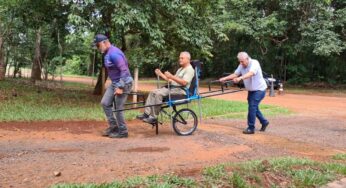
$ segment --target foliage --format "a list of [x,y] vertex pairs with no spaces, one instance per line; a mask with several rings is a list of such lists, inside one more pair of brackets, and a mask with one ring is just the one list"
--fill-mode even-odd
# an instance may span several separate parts
[[15,0],[2,0],[0,4],[0,37],[4,35],[4,44],[0,52],[6,56],[6,61],[15,67],[30,67],[33,59],[36,34],[38,28],[42,28],[42,43],[41,47],[42,67],[45,71],[46,77],[49,73],[53,75],[68,61],[76,62],[76,56],[79,56],[81,63],[85,68],[71,72],[90,75],[92,67],[97,71],[101,64],[92,65],[93,61],[101,62],[101,55],[97,54],[94,59],[94,51],[90,46],[93,36],[97,33],[103,33],[108,35],[113,43],[125,51],[132,70],[138,66],[141,76],[153,76],[153,69],[158,68],[174,71],[177,67],[177,60],[179,52],[187,50],[191,52],[193,59],[200,59],[204,61],[203,71],[205,77],[218,77],[224,72],[233,72],[237,65],[236,54],[240,51],[246,51],[254,58],[260,61],[264,70],[290,83],[300,84],[307,82],[327,82],[333,84],[341,84],[346,83],[346,32],[345,28],[346,18],[346,3],[342,0],[319,0],[315,1],[303,0],[220,0],[203,1],[159,0],[145,0],[141,1],[127,0],[122,1],[116,0],[97,1],[91,0],[38,1],[30,0],[19,1]]
[[125,51],[130,61],[131,68],[138,67],[145,69],[140,73],[151,76],[153,67],[166,68],[176,67],[179,52],[186,50],[192,52],[192,57],[207,58],[212,56],[211,52],[213,43],[211,36],[215,34],[218,40],[227,40],[227,38],[221,31],[223,25],[215,21],[215,7],[219,5],[219,1],[209,1],[211,2],[196,1],[184,2],[179,0],[169,1],[147,0],[139,2],[128,1],[105,1],[101,2],[85,1],[82,3],[73,3],[69,17],[71,25],[77,29],[77,33],[86,31],[89,26],[93,33],[104,33],[110,36],[111,40],[118,46]]
[[229,72],[234,70],[237,66],[236,57],[237,52],[242,51],[247,51],[253,58],[257,59],[262,63],[262,67],[266,72],[270,72],[277,75],[284,80],[300,84],[312,81],[321,81],[333,83],[346,83],[345,71],[346,65],[345,58],[346,38],[344,26],[345,20],[346,3],[343,1],[325,1],[291,0],[287,1],[243,0],[239,1],[233,0],[228,0],[226,10],[229,19],[225,22],[227,35],[230,39],[229,42],[217,44],[217,47],[213,49],[215,66],[208,66],[208,71],[204,71],[210,75],[215,76],[219,75],[223,72]]
[[12,4],[6,5],[3,13],[8,15],[8,19],[11,19],[11,27],[8,36],[5,41],[6,45],[5,49],[8,49],[8,63],[16,68],[14,70],[27,66],[31,66],[34,57],[36,33],[40,28],[41,31],[42,39],[40,49],[41,62],[40,67],[44,72],[46,79],[48,74],[54,75],[57,67],[62,65],[66,57],[64,57],[63,48],[65,42],[64,37],[68,32],[65,26],[67,22],[67,18],[69,6],[61,1],[50,0],[46,1],[40,1],[27,0],[23,1],[4,1],[7,2],[12,2]]
[[64,67],[64,73],[78,75],[86,75],[87,73],[88,64],[89,57],[85,57],[82,59],[80,58],[84,57],[74,55],[70,60],[69,58],[66,62],[66,64]]

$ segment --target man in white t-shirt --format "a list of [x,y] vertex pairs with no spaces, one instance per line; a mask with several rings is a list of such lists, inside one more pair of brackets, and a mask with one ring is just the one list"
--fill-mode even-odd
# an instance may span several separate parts
[[248,114],[247,119],[248,127],[242,132],[245,134],[254,134],[255,130],[255,122],[257,117],[262,125],[260,131],[265,131],[268,125],[269,125],[269,121],[265,118],[259,109],[259,105],[262,100],[265,96],[267,86],[262,74],[262,70],[258,61],[250,58],[246,52],[239,52],[237,56],[238,60],[240,64],[233,74],[219,79],[219,81],[223,82],[227,80],[232,80],[236,83],[243,80],[245,87],[248,91]]

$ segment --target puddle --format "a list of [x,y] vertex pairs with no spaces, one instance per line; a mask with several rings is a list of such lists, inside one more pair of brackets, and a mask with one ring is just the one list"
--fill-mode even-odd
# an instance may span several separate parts
[[0,159],[8,157],[8,155],[3,153],[0,153]]
[[119,150],[122,152],[161,152],[168,151],[171,149],[167,147],[138,147],[136,148],[127,149],[123,150]]
[[43,152],[52,153],[63,153],[74,152],[78,152],[82,151],[81,149],[69,148],[55,148],[51,149],[43,150]]

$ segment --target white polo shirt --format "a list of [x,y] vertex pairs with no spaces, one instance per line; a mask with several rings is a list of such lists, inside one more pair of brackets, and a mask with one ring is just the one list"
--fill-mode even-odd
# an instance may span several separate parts
[[257,90],[263,91],[267,89],[267,86],[262,74],[262,71],[259,63],[257,60],[249,58],[249,63],[247,67],[245,68],[241,65],[238,66],[234,73],[238,75],[244,75],[250,71],[254,73],[255,74],[251,77],[243,80],[245,87],[248,91],[259,91]]

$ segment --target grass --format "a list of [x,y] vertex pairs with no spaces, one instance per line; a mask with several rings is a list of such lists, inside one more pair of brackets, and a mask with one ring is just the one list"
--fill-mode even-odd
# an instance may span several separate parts
[[[0,121],[35,121],[58,120],[106,120],[100,104],[101,96],[96,96],[91,94],[92,89],[91,86],[76,83],[64,82],[62,86],[57,85],[54,89],[47,89],[31,85],[27,80],[11,79],[0,82],[1,89],[0,92]],[[126,117],[130,118],[135,116],[135,112],[126,113]],[[17,98],[12,95],[13,91],[17,94]]]
[[334,88],[322,88],[303,86],[288,85],[284,88],[284,92],[286,93],[297,94],[311,95],[310,94],[316,95],[340,97],[345,97],[346,95],[346,87],[344,86],[342,86]]
[[[202,113],[204,117],[215,118],[226,118],[224,119],[233,118],[246,118],[247,116],[248,104],[244,102],[234,101],[229,101],[214,99],[202,99]],[[273,116],[280,115],[289,114],[291,113],[288,109],[276,106],[270,105],[265,105],[261,104],[260,107],[261,111],[267,116]],[[197,112],[198,112],[198,110],[197,105],[195,105],[191,108]]]
[[346,153],[339,153],[341,154],[337,154],[333,156],[333,159],[336,160],[342,160],[346,161]]
[[323,163],[301,158],[283,157],[281,158],[277,158],[266,160],[256,160],[239,163],[232,163],[222,164],[210,167],[204,169],[203,174],[203,179],[199,184],[209,187],[316,187],[324,185],[332,181],[346,176],[346,165],[339,163]]
[[69,90],[69,89],[72,90],[70,89],[75,90],[92,90],[93,88],[94,87],[89,84],[83,84],[74,82],[70,82],[66,81],[67,82],[63,82],[63,88]]
[[[75,120],[106,120],[100,104],[101,96],[96,96],[91,94],[93,89],[92,86],[86,84],[67,82],[43,82],[38,86],[31,85],[28,80],[18,79],[8,79],[0,82],[0,121],[36,121],[59,120],[64,120],[68,121]],[[229,101],[210,99],[202,99],[202,110],[203,118],[246,118],[247,110],[247,104],[243,102]],[[266,116],[274,116],[276,115],[291,114],[287,109],[270,105],[261,105],[260,107]],[[124,112],[126,119],[134,119],[140,112],[133,110]],[[193,109],[199,116],[198,107],[195,102],[190,103],[188,107]],[[182,105],[178,108],[185,108],[188,106]],[[13,92],[17,94],[17,97],[13,96]]]
[[[83,78],[88,78],[93,79],[91,78],[97,79],[97,76],[93,76],[81,75],[71,74],[67,73],[63,73],[63,78],[64,76],[68,77]],[[60,75],[56,75],[57,79],[58,81],[60,77]]]
[[95,184],[60,184],[52,186],[54,188],[129,188],[142,187],[161,188],[182,187],[190,188],[191,187],[197,187],[197,183],[195,180],[187,178],[182,178],[175,175],[164,175],[160,176],[156,175],[151,175],[153,176],[141,177],[133,177],[128,179],[121,182],[120,181],[116,181],[111,183]]
[[144,79],[146,78],[139,80],[139,83],[148,84],[155,84],[159,83],[162,87],[163,86],[167,84],[167,81],[160,79],[158,83],[157,79],[150,78]]
[[133,177],[120,181],[115,181],[111,183],[95,184],[59,184],[51,186],[54,188],[79,188],[83,187],[94,188],[105,188],[116,187],[120,188],[141,187],[224,187],[239,188],[262,187],[318,187],[326,184],[332,181],[346,176],[346,165],[337,163],[325,162],[318,162],[303,158],[282,157],[263,160],[255,160],[237,163],[229,163],[221,164],[204,168],[199,178],[178,176],[174,174],[159,175],[155,175],[144,177]]

